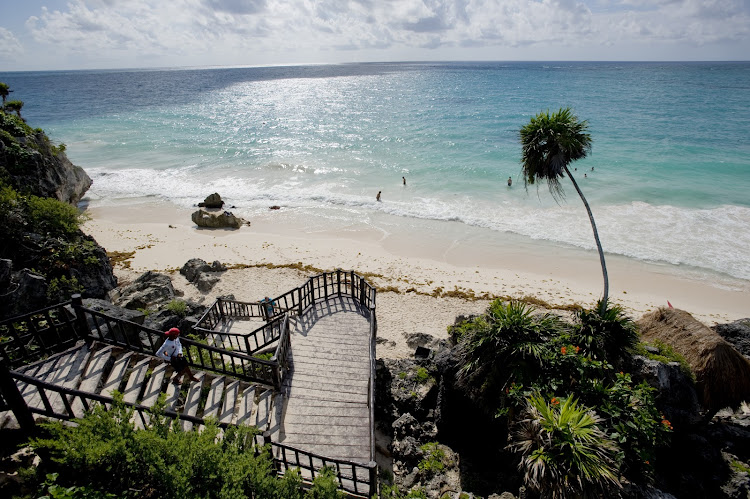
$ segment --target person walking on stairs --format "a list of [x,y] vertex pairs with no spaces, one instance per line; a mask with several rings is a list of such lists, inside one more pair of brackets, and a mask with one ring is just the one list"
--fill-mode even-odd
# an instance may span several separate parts
[[156,353],[156,356],[164,360],[169,361],[174,370],[175,374],[172,383],[177,384],[181,384],[180,378],[184,373],[189,376],[191,381],[198,381],[191,371],[187,361],[183,356],[183,352],[181,343],[179,339],[180,330],[177,328],[172,328],[165,332],[166,340]]

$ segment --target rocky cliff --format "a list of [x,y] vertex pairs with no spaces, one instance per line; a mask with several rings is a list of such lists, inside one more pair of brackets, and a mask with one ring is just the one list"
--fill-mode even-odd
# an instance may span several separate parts
[[67,158],[64,145],[54,146],[42,130],[29,127],[23,120],[0,110],[0,232],[3,236],[0,242],[0,319],[25,313],[51,304],[69,299],[70,293],[81,293],[86,297],[103,298],[117,285],[106,251],[78,228],[84,219],[76,206],[93,182],[81,168],[72,164]]

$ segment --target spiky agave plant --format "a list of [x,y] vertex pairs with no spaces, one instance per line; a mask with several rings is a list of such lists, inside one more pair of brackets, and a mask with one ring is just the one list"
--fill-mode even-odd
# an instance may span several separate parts
[[573,334],[574,341],[589,354],[614,364],[626,353],[631,351],[637,346],[639,339],[637,326],[633,320],[627,316],[620,305],[598,302],[594,310],[580,310],[576,315],[576,324]]
[[491,303],[484,315],[475,321],[472,328],[468,329],[468,334],[463,335],[459,344],[462,366],[458,375],[470,382],[481,381],[480,392],[501,394],[511,381],[522,383],[531,380],[540,372],[546,352],[550,344],[548,340],[554,334],[558,334],[564,326],[559,319],[548,314],[536,315],[533,307],[519,301],[504,302],[498,299]]
[[601,420],[593,411],[583,406],[578,406],[576,399],[571,396],[563,400],[553,398],[548,402],[540,395],[532,395],[526,399],[526,407],[521,419],[512,426],[508,448],[520,455],[519,469],[524,475],[525,485],[545,498],[559,499],[575,497],[616,497],[620,488],[616,458],[618,447],[598,425]]

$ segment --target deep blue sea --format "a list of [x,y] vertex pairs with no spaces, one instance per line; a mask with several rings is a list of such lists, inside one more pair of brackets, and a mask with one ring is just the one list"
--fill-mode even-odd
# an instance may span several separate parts
[[[533,63],[387,63],[251,68],[37,72],[0,73],[14,91],[11,97],[25,102],[22,114],[32,126],[44,128],[54,141],[66,144],[69,158],[95,180],[89,195],[101,200],[153,196],[187,207],[216,190],[245,217],[262,216],[271,204],[329,219],[333,225],[366,221],[379,211],[395,216],[406,232],[416,219],[448,220],[485,229],[500,240],[510,234],[590,249],[594,244],[586,213],[570,182],[563,180],[567,198],[558,205],[544,186],[523,189],[518,130],[537,112],[571,106],[579,118],[588,120],[593,141],[592,154],[570,166],[592,207],[605,251],[641,260],[664,262],[750,280],[750,63]],[[382,191],[382,203],[375,202],[376,192]]]

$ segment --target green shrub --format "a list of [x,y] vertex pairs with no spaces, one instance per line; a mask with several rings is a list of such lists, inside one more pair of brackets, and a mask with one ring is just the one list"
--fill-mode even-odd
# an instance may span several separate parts
[[[124,405],[120,394],[116,394],[115,401],[110,410],[99,404],[73,427],[59,422],[40,423],[49,436],[33,439],[28,443],[38,452],[48,452],[66,486],[81,486],[123,497],[197,498],[282,497],[301,498],[299,473],[288,473],[281,479],[277,479],[268,450],[254,447],[252,436],[258,432],[254,427],[228,427],[220,438],[216,423],[209,421],[201,432],[183,432],[180,426],[165,418],[158,407],[151,412],[152,416],[146,429],[136,430],[132,422],[133,410]],[[335,497],[335,476],[326,471],[312,486],[309,497]],[[163,395],[160,402],[163,407]]]
[[166,308],[171,312],[180,317],[185,317],[188,311],[187,302],[180,300],[172,300],[167,304]]
[[420,447],[424,457],[418,464],[418,468],[424,472],[429,476],[431,476],[444,470],[445,466],[445,453],[439,446],[439,442],[429,442]]
[[634,386],[630,375],[625,373],[617,373],[615,382],[604,389],[597,409],[606,422],[606,427],[611,438],[616,441],[621,449],[620,461],[622,461],[623,469],[631,476],[650,482],[653,478],[656,448],[667,443],[668,436],[672,429],[672,424],[661,415],[655,404],[654,388],[650,387],[645,381]]
[[46,479],[39,491],[40,497],[52,499],[117,499],[117,495],[98,491],[87,486],[78,486],[64,487],[56,483],[59,475],[58,473],[46,474]]
[[52,198],[44,198],[31,195],[26,198],[29,220],[34,230],[40,233],[47,233],[53,235],[71,235],[78,230],[85,217],[82,216],[74,206],[57,200]]
[[346,497],[346,495],[341,491],[337,489],[337,482],[335,472],[333,468],[327,466],[322,468],[313,481],[313,486],[306,495],[307,498],[312,499],[333,499]]
[[680,364],[680,369],[684,374],[695,382],[696,380],[695,374],[692,370],[686,358],[674,350],[672,346],[665,343],[659,340],[655,340],[649,344],[658,349],[659,353],[655,354],[648,351],[645,347],[647,344],[642,343],[637,346],[636,351],[637,354],[642,355],[652,360],[655,360],[664,363],[676,362]]
[[72,294],[84,292],[84,288],[75,277],[68,278],[67,276],[63,276],[50,279],[47,290],[47,295],[50,300],[55,301],[65,301],[69,299]]
[[577,405],[577,401],[572,397],[562,400],[553,397],[549,402],[539,395],[533,395],[527,399],[524,417],[513,428],[509,449],[521,455],[520,469],[524,474],[525,486],[545,497],[560,498],[585,496],[607,497],[609,491],[620,487],[616,462],[617,446],[598,425],[601,420],[590,408]]
[[577,323],[571,338],[574,343],[583,349],[585,353],[614,364],[626,354],[633,352],[639,340],[636,324],[627,316],[619,305],[608,304],[603,314],[600,313],[601,300],[593,310],[583,309],[576,313]]
[[462,366],[458,374],[471,384],[478,386],[487,404],[496,407],[502,404],[498,401],[489,399],[499,397],[513,382],[523,384],[538,378],[543,369],[550,345],[550,338],[560,335],[566,326],[556,317],[548,315],[533,315],[534,309],[524,303],[517,301],[505,303],[500,300],[496,300],[490,304],[486,314],[471,321],[471,327],[467,327],[459,345]]
[[419,384],[423,384],[427,382],[432,378],[429,373],[427,369],[423,367],[419,367],[416,372],[415,377],[416,382]]

